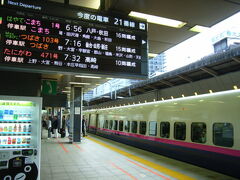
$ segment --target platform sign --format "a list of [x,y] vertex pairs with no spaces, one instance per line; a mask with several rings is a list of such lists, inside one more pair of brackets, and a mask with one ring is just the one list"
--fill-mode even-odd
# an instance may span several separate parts
[[0,9],[1,49],[1,56],[0,63],[5,66],[10,67],[15,67],[43,71],[53,71],[79,73],[98,74],[109,74],[127,77],[147,77],[147,23],[141,22],[127,18],[122,18],[112,15],[111,16],[97,12],[90,12],[85,9],[67,8],[62,5],[50,2],[20,1],[6,0]]

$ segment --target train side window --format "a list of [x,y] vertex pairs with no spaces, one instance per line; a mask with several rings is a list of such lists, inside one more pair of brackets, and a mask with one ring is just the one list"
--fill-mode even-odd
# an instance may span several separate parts
[[160,125],[160,136],[164,138],[169,138],[170,132],[170,123],[168,122],[161,122]]
[[140,126],[139,133],[145,135],[146,133],[146,121],[140,121]]
[[133,133],[137,133],[137,121],[132,121],[131,124],[131,132]]
[[104,124],[104,128],[108,128],[108,120],[106,120]]
[[157,122],[155,121],[150,121],[149,124],[149,135],[152,136],[156,136],[157,134]]
[[116,120],[114,120],[114,130],[118,130],[118,121]]
[[174,138],[178,140],[185,140],[186,136],[186,124],[183,122],[175,122],[174,125]]
[[130,128],[130,121],[125,121],[125,123],[124,127],[126,132],[129,132]]
[[213,142],[215,145],[227,147],[232,147],[233,145],[233,127],[231,123],[214,123],[213,126]]
[[207,142],[206,141],[206,125],[207,124],[198,122],[196,123],[192,123],[191,126],[191,138],[192,142],[203,143]]
[[123,121],[121,119],[119,122],[119,131],[123,131]]
[[113,125],[113,120],[110,120],[109,129],[112,129]]

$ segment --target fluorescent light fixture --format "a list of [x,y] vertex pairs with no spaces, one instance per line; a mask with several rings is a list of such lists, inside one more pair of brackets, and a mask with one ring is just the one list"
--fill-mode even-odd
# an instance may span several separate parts
[[69,84],[82,85],[90,85],[90,83],[86,83],[76,82],[69,82]]
[[157,56],[159,54],[152,53],[148,53],[148,57],[153,57],[153,58]]
[[61,91],[64,93],[70,93],[72,91]]
[[102,77],[90,76],[85,76],[77,75],[74,77],[85,78],[89,78],[96,79],[100,79]]
[[198,32],[199,32],[199,33],[210,29],[210,28],[198,25],[196,25],[190,29],[189,30],[189,31]]
[[162,25],[176,28],[180,28],[184,26],[187,23],[180,21],[176,20],[162,17],[158,16],[151,15],[138,12],[132,11],[129,14],[129,16],[145,19],[146,19],[148,23],[152,23]]
[[100,0],[91,0],[85,1],[75,0],[71,0],[70,3],[72,5],[80,6],[89,8],[93,9],[97,9],[95,10],[99,9],[100,5]]

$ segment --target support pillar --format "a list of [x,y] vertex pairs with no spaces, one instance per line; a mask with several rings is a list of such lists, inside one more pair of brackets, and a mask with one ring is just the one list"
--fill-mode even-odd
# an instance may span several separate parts
[[81,129],[82,123],[81,121],[82,117],[82,95],[83,95],[82,91],[82,87],[78,87],[73,85],[71,85],[71,95],[70,108],[71,126],[72,138],[72,142],[81,142],[81,135],[82,127]]

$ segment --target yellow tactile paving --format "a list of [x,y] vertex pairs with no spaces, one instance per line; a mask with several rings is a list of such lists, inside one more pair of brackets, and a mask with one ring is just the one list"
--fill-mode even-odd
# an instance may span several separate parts
[[177,179],[182,180],[194,180],[194,178],[188,176],[183,174],[160,165],[144,159],[134,155],[126,152],[122,150],[116,148],[107,144],[90,137],[88,137],[86,138],[92,141],[110,149],[131,159],[141,163],[147,166],[157,170],[162,173]]

